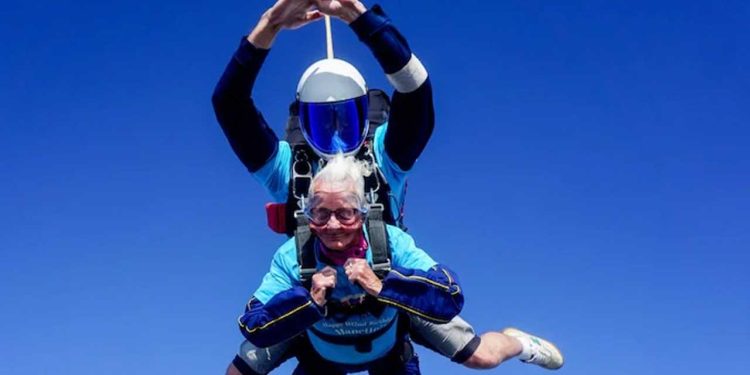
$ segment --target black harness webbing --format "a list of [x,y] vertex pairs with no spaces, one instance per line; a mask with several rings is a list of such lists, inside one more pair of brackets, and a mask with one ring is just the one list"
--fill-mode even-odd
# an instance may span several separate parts
[[372,268],[376,275],[381,279],[385,277],[391,269],[390,252],[387,235],[386,225],[383,219],[384,207],[378,203],[370,206],[367,216],[366,226],[369,237],[369,247],[371,251],[373,264]]
[[310,289],[312,276],[314,275],[317,269],[317,264],[313,247],[314,241],[312,234],[309,227],[309,222],[303,212],[299,211],[295,215],[297,223],[294,237],[296,246],[298,263],[300,267],[300,279],[306,289]]

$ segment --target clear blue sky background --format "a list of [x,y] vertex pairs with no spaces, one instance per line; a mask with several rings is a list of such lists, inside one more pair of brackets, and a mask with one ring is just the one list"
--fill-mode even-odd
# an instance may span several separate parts
[[[568,374],[746,374],[750,332],[750,70],[750,4],[746,1],[386,1],[381,2],[427,67],[435,88],[438,127],[414,170],[407,199],[407,221],[419,245],[461,274],[467,300],[462,315],[481,332],[513,325],[551,338],[566,353]],[[221,374],[242,340],[235,321],[283,239],[266,229],[263,205],[268,198],[233,155],[215,120],[209,99],[214,85],[239,41],[271,1],[10,1],[0,13],[0,374]],[[271,124],[280,132],[298,78],[306,66],[324,56],[323,23],[280,35],[256,85],[257,101]],[[372,87],[389,87],[374,59],[343,24],[335,23],[336,54],[360,67]],[[474,374],[422,349],[424,374]],[[507,374],[540,374],[545,371],[513,361],[493,372]]]

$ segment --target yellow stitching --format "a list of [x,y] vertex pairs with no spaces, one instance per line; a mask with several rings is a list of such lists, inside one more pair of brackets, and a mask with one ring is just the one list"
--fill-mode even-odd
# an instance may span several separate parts
[[446,275],[448,279],[450,284],[453,284],[453,281],[451,277],[447,271],[443,268],[441,268],[441,271]]
[[309,301],[303,305],[298,307],[291,311],[267,323],[262,326],[251,329],[249,329],[242,323],[240,319],[238,319],[238,322],[242,328],[249,333],[252,333],[258,330],[261,330],[289,316],[310,305],[311,305],[312,301]]
[[446,323],[450,321],[450,320],[439,319],[428,315],[424,313],[409,307],[400,304],[394,301],[389,300],[382,297],[376,297],[379,301],[384,303],[393,305],[412,313],[434,321],[442,323]]
[[414,279],[422,281],[439,287],[448,291],[451,289],[450,286],[447,286],[436,282],[427,278],[419,276],[406,276],[397,271],[392,269],[391,272],[392,272],[398,275],[403,278],[410,279]]
[[456,285],[455,284],[456,290],[450,294],[453,296],[454,296],[461,293],[461,291],[460,286]]

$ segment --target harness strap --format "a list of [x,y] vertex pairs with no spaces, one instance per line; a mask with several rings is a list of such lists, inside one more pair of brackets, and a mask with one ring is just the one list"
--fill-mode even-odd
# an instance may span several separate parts
[[382,219],[387,223],[398,226],[402,229],[407,230],[403,224],[403,207],[399,207],[399,214],[395,217],[391,209],[391,203],[390,199],[391,189],[374,155],[374,146],[371,139],[367,139],[356,156],[357,159],[363,161],[372,167],[373,172],[364,178],[364,188],[367,201],[369,205],[378,204],[383,205],[383,214]]
[[297,225],[294,234],[298,263],[300,267],[300,279],[304,287],[309,290],[311,286],[311,280],[317,269],[317,264],[313,247],[313,241],[311,232],[309,228],[309,223],[303,212],[298,211],[295,215]]
[[293,148],[293,162],[291,168],[291,179],[285,207],[286,225],[286,233],[290,236],[294,235],[298,226],[297,211],[303,209],[304,199],[307,197],[313,177],[313,164],[314,160],[311,155],[312,151],[308,150],[307,145],[295,145]]
[[388,121],[389,117],[391,104],[388,96],[382,89],[370,89],[368,92],[368,119],[370,123],[370,128],[368,132],[370,136],[374,134],[374,130],[379,126]]
[[391,256],[387,238],[386,225],[383,219],[384,211],[383,205],[379,204],[372,204],[368,212],[366,224],[369,237],[369,245],[372,255],[373,266],[372,268],[375,274],[382,280],[391,269]]

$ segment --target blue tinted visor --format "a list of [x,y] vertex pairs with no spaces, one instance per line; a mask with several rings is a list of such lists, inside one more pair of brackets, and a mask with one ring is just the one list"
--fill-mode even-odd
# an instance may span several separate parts
[[366,137],[369,125],[367,117],[368,107],[368,99],[367,94],[356,98],[334,102],[322,103],[311,103],[299,102],[299,113],[300,127],[307,141],[318,153],[330,156],[340,153],[348,154],[357,151]]

